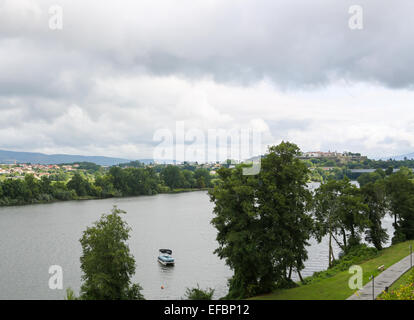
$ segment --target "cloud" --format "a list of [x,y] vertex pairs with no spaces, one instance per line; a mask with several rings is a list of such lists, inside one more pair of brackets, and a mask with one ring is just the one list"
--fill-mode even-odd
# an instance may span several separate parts
[[[94,154],[133,158],[151,157],[154,145],[153,134],[159,128],[174,130],[176,121],[183,121],[189,126],[206,131],[211,128],[258,127],[263,133],[263,144],[269,144],[288,139],[298,143],[304,150],[331,149],[358,151],[373,155],[389,155],[411,152],[414,135],[409,101],[413,99],[414,63],[411,13],[414,8],[414,3],[402,0],[392,2],[359,0],[364,12],[364,30],[350,30],[348,25],[350,1],[299,0],[279,1],[230,1],[151,0],[113,2],[103,5],[97,1],[87,0],[77,3],[65,0],[52,1],[0,0],[0,148],[31,151]],[[49,30],[49,7],[56,4],[63,7],[63,30]]]

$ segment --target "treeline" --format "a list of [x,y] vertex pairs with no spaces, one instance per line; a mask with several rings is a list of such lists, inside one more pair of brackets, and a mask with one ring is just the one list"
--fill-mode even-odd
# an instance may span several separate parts
[[[315,167],[311,168],[310,175],[310,180],[317,182],[323,182],[331,179],[340,180],[344,179],[346,177],[352,180],[358,180],[360,176],[365,176],[370,173],[356,172],[352,172],[351,169],[344,167],[335,167],[328,169],[330,170],[325,170],[321,167]],[[396,170],[392,167],[388,167],[385,169],[379,168],[375,170],[376,174],[380,173],[380,174],[384,173],[389,176],[392,172],[399,170],[399,168],[408,169],[407,167],[401,166]]]
[[[94,180],[80,172],[76,172],[69,181],[56,181],[51,177],[43,176],[40,180],[35,178],[32,174],[25,175],[24,179],[6,179],[0,183],[0,205],[13,205],[48,202],[60,200],[88,199],[145,195],[151,195],[173,191],[179,189],[194,189],[209,188],[214,184],[213,177],[207,169],[199,168],[192,170],[184,169],[177,166],[169,165],[156,168],[147,167],[129,168],[111,167],[105,174],[97,170]],[[90,170],[94,170],[98,168],[88,165],[85,169]]]
[[382,160],[364,159],[359,161],[353,160],[354,161],[343,162],[339,159],[332,159],[328,158],[322,159],[316,158],[318,159],[310,159],[305,161],[310,164],[317,167],[336,167],[348,169],[384,169],[393,168],[395,169],[403,167],[414,168],[414,159],[393,160],[394,159]]
[[260,173],[253,176],[243,175],[243,164],[231,170],[224,168],[217,170],[221,180],[210,192],[211,201],[215,203],[213,223],[218,232],[217,239],[219,246],[215,251],[235,273],[229,281],[229,292],[227,298],[244,298],[264,293],[268,293],[279,287],[287,287],[295,285],[291,278],[293,270],[297,272],[302,281],[301,272],[308,257],[307,248],[310,238],[314,237],[320,242],[324,236],[328,237],[329,266],[335,265],[340,257],[335,257],[332,248],[335,241],[342,250],[342,254],[346,254],[361,245],[363,238],[380,250],[389,238],[382,224],[382,219],[388,211],[394,218],[394,228],[393,243],[414,239],[414,192],[413,173],[408,169],[402,169],[396,173],[386,172],[382,170],[361,176],[359,188],[346,177],[340,180],[330,179],[313,192],[307,187],[310,171],[305,162],[298,160],[300,150],[296,145],[288,142],[283,142],[279,145],[270,147],[268,152],[262,159]]

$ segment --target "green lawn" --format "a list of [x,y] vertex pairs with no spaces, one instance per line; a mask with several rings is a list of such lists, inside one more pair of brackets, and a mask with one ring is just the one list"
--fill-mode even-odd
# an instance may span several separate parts
[[409,270],[394,283],[389,289],[389,291],[392,291],[397,289],[402,285],[404,285],[408,283],[408,280],[411,274],[412,274],[412,270]]
[[[349,288],[348,283],[349,279],[352,275],[347,272],[349,271],[342,271],[330,278],[320,280],[320,281],[290,289],[281,289],[269,294],[255,297],[251,299],[264,300],[343,300],[352,295],[355,292]],[[409,253],[409,244],[414,245],[414,241],[407,241],[382,250],[377,257],[361,263],[360,265],[363,269],[363,282],[364,286],[369,280],[369,278],[373,273],[374,277],[380,273],[377,268],[382,265],[384,265],[385,269],[407,256]]]

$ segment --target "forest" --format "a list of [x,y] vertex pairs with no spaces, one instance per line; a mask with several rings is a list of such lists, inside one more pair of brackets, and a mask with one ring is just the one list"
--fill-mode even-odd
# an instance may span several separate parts
[[38,180],[31,174],[26,174],[23,179],[5,179],[0,182],[0,205],[16,205],[80,199],[93,199],[128,196],[149,195],[178,191],[203,189],[211,187],[214,182],[214,178],[206,168],[183,168],[171,165],[153,167],[134,167],[122,168],[118,166],[111,167],[106,172],[102,172],[97,165],[85,164],[79,168],[87,171],[77,171],[66,181],[59,181],[59,177],[49,176],[43,176]]

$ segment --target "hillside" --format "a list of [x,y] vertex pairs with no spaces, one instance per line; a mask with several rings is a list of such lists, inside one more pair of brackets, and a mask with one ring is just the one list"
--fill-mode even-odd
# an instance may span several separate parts
[[[394,160],[401,161],[399,160],[410,159],[408,160],[414,159],[414,153],[410,153],[408,154],[397,156],[392,157],[390,158]],[[389,159],[385,159],[383,160],[387,160]]]
[[[289,289],[279,289],[269,294],[250,298],[256,300],[344,300],[351,296],[356,291],[349,289],[348,282],[351,275],[346,267],[346,270],[337,272],[331,271],[325,271],[311,283],[307,284],[301,284],[297,287]],[[359,264],[363,269],[363,282],[364,286],[368,282],[371,275],[377,276],[379,274],[378,267],[384,265],[386,269],[405,257],[409,254],[408,246],[414,244],[414,241],[406,241],[381,250],[378,255],[370,259],[351,264]]]
[[79,155],[57,154],[47,155],[49,154],[26,152],[20,152],[12,151],[0,150],[0,163],[6,164],[15,163],[13,162],[20,163],[45,164],[58,164],[62,163],[85,162],[91,162],[95,163],[99,165],[109,166],[114,165],[121,163],[129,162],[130,160],[126,159],[101,156],[85,156]]

